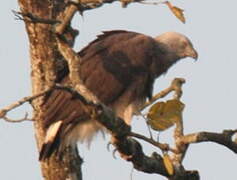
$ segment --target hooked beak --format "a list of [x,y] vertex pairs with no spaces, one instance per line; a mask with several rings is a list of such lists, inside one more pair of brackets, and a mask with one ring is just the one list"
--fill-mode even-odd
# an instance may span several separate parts
[[195,62],[198,58],[198,54],[196,50],[194,49],[192,49],[188,55],[188,57],[190,57],[194,59],[195,59]]

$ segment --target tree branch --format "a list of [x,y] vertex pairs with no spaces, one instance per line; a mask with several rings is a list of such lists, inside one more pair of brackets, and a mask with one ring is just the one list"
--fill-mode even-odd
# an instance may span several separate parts
[[17,11],[12,10],[12,11],[16,18],[14,19],[18,20],[22,20],[27,22],[36,23],[49,24],[54,25],[58,23],[62,23],[60,21],[52,19],[46,19],[38,17],[30,13],[17,12]]
[[61,35],[62,35],[67,26],[69,25],[75,13],[79,11],[81,15],[84,11],[93,9],[98,8],[108,3],[112,3],[116,1],[120,1],[123,7],[125,8],[128,4],[136,2],[139,3],[153,5],[158,5],[166,3],[164,2],[166,1],[156,2],[146,2],[143,0],[83,0],[76,2],[72,1],[68,2],[68,3],[65,9],[60,13],[58,18],[56,18],[61,20],[47,19],[41,18],[29,13],[18,12],[13,10],[13,14],[15,15],[17,20],[22,20],[26,22],[37,23],[49,24],[53,25],[58,24],[55,29],[55,32]]
[[[144,136],[134,133],[130,132],[130,127],[121,119],[117,117],[113,111],[109,108],[99,103],[94,104],[93,102],[89,101],[76,91],[72,88],[60,85],[56,85],[56,86],[50,89],[44,91],[33,96],[26,97],[0,111],[5,114],[11,110],[17,107],[26,102],[30,102],[37,98],[41,97],[46,95],[55,89],[60,89],[72,93],[75,98],[77,98],[87,105],[94,109],[96,113],[96,119],[107,128],[113,137],[113,143],[117,149],[120,153],[122,158],[133,163],[134,167],[138,170],[148,173],[156,173],[168,177],[170,177],[164,165],[162,156],[154,152],[151,156],[146,156],[143,151],[141,145],[135,140],[127,137],[132,136],[145,140],[150,143],[157,146],[163,150],[170,150],[175,153],[175,150],[168,147],[167,145],[152,141]],[[188,173],[189,171],[185,172]]]
[[32,101],[37,98],[45,95],[50,91],[52,90],[48,90],[44,91],[32,96],[25,97],[18,101],[0,110],[0,118],[5,118],[6,121],[6,117],[5,117],[8,112],[18,107],[27,102],[29,102],[31,104]]
[[174,149],[168,146],[170,145],[166,144],[163,144],[159,142],[155,141],[151,138],[146,138],[148,137],[132,132],[131,132],[128,134],[132,137],[136,137],[135,138],[141,139],[159,148],[163,151],[170,151],[174,153],[176,153],[178,152]]
[[55,29],[55,32],[61,35],[62,35],[67,26],[70,24],[71,20],[76,12],[77,10],[78,12],[78,8],[75,3],[70,3],[65,9],[63,12],[61,12],[58,18],[62,19],[63,20],[62,23],[58,24]]
[[222,145],[233,151],[235,153],[237,153],[237,143],[232,140],[233,135],[237,133],[237,130],[225,130],[221,133],[207,132],[200,132],[186,135],[180,138],[180,142],[184,144],[190,144],[204,142],[214,142],[218,144]]
[[24,117],[19,119],[14,120],[7,117],[7,113],[20,106],[24,104],[24,103],[28,103],[32,104],[32,101],[40,97],[45,96],[51,92],[55,89],[58,89],[66,91],[72,94],[73,94],[74,97],[79,99],[84,103],[88,105],[90,105],[92,102],[86,100],[85,98],[72,88],[68,86],[63,86],[59,84],[56,84],[54,87],[50,88],[39,93],[34,95],[25,97],[4,108],[2,109],[0,109],[0,118],[1,118],[8,122],[16,123],[26,121],[32,121],[32,119],[28,119],[28,113],[26,113]]
[[67,43],[63,41],[60,35],[58,35],[57,38],[58,48],[60,52],[65,59],[68,63],[69,68],[69,72],[70,82],[71,82],[74,89],[80,94],[88,101],[91,101],[96,104],[96,103],[100,102],[97,97],[86,88],[80,78],[80,66],[81,60],[79,56]]
[[25,121],[33,121],[33,120],[28,118],[28,113],[26,113],[24,117],[20,119],[13,119],[6,117],[8,116],[4,116],[1,118],[8,122],[13,123],[19,123]]
[[159,99],[162,98],[166,96],[173,91],[175,91],[175,97],[173,98],[178,99],[181,97],[182,93],[181,86],[185,83],[185,79],[181,78],[175,78],[171,83],[171,85],[167,88],[165,89],[153,96],[151,100],[145,103],[143,107],[140,110],[140,111],[144,110],[144,109],[152,104]]

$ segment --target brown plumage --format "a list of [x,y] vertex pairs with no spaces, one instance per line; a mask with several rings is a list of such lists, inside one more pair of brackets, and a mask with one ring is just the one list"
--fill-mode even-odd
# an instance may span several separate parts
[[[105,32],[78,53],[82,59],[81,70],[80,76],[86,87],[92,91],[102,102],[113,109],[119,117],[125,120],[126,124],[130,124],[132,116],[144,102],[147,98],[151,98],[152,94],[154,80],[168,70],[174,63],[183,58],[188,57],[197,58],[197,53],[194,49],[189,39],[178,33],[172,32],[166,33],[154,38],[138,33],[118,30],[114,31]],[[67,92],[59,90],[55,90],[47,99],[43,107],[45,112],[44,121],[44,125],[47,130],[46,138],[40,153],[40,160],[46,159],[55,151],[60,151],[68,145],[76,145],[77,141],[91,140],[95,132],[103,129],[95,120],[91,120],[86,112],[82,103]],[[63,84],[68,84],[68,72],[66,67],[58,74],[58,81]]]

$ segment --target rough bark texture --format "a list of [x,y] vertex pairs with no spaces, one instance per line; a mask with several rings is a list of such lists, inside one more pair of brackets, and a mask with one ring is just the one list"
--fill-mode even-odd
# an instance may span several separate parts
[[[58,57],[58,54],[56,46],[56,40],[53,31],[54,26],[45,24],[35,23],[25,21],[26,29],[29,39],[30,54],[31,64],[32,93],[36,94],[50,87],[54,84],[56,77],[55,69],[54,67]],[[65,153],[64,158],[60,160],[54,156],[45,162],[41,163],[42,172],[43,176],[46,180],[62,180],[81,179],[81,168],[82,159],[78,156],[77,149],[69,148]],[[19,5],[22,13],[29,13],[33,14],[38,17],[48,19],[54,19],[59,12],[59,10],[64,7],[65,1],[25,0],[19,0]],[[35,134],[38,148],[40,148],[44,139],[45,135],[45,131],[42,127],[42,116],[41,105],[44,98],[39,98],[33,102],[34,110],[34,117],[35,121],[34,125],[35,129]]]

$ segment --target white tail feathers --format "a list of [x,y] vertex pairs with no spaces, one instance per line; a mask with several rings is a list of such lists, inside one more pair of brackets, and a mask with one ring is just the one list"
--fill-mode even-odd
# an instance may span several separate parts
[[62,121],[58,121],[50,125],[50,126],[47,131],[46,134],[45,140],[42,146],[40,151],[39,160],[43,160],[49,157],[58,147],[60,143],[59,140],[56,139],[61,137],[58,137],[59,133],[62,123]]
[[56,122],[52,124],[51,124],[46,133],[45,142],[43,143],[46,143],[51,142],[51,144],[54,140],[62,124],[62,121],[58,121]]

